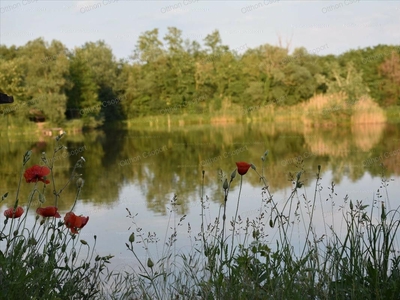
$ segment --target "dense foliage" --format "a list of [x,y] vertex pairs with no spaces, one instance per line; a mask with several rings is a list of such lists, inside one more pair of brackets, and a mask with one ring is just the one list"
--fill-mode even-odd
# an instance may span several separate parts
[[171,26],[164,38],[160,39],[158,29],[144,32],[139,38],[131,57],[127,60],[117,61],[110,47],[102,41],[86,43],[82,46],[71,50],[66,48],[60,41],[53,41],[49,44],[42,39],[36,39],[21,47],[0,45],[0,91],[13,95],[17,102],[10,108],[2,107],[2,113],[12,120],[44,120],[60,125],[67,119],[82,119],[86,126],[96,127],[107,121],[130,119],[140,116],[149,115],[214,112],[220,111],[224,104],[235,104],[243,108],[268,104],[291,105],[303,102],[318,93],[332,93],[345,92],[351,102],[368,93],[381,106],[400,105],[400,46],[379,45],[371,48],[352,50],[338,56],[329,55],[323,56],[309,53],[303,47],[290,51],[289,47],[265,45],[252,49],[244,45],[233,50],[222,43],[219,32],[215,31],[205,37],[203,48],[197,41],[183,40],[182,31]]

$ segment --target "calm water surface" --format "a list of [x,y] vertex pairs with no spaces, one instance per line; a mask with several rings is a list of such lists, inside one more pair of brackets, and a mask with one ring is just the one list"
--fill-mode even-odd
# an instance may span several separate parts
[[[52,159],[55,141],[52,137],[14,136],[1,135],[0,156],[0,194],[10,193],[6,202],[2,202],[2,210],[14,203],[24,153],[29,149],[34,152],[27,166],[42,164],[40,159],[42,151],[55,163],[55,188],[60,189],[67,181],[76,162],[82,155],[86,161],[84,167],[78,170],[86,182],[74,211],[78,214],[90,216],[89,224],[82,230],[80,238],[93,242],[93,235],[97,235],[97,252],[101,255],[114,254],[111,267],[119,270],[137,264],[125,245],[131,232],[139,226],[146,237],[148,232],[155,233],[159,240],[150,250],[154,261],[161,257],[166,236],[171,236],[173,227],[177,228],[178,240],[173,251],[180,252],[189,251],[194,244],[189,240],[200,231],[201,211],[202,171],[204,170],[204,197],[206,204],[205,223],[213,222],[218,215],[223,199],[222,178],[229,178],[236,161],[245,161],[253,163],[261,174],[261,156],[265,151],[269,151],[264,168],[264,173],[275,201],[283,206],[293,188],[292,177],[302,169],[304,186],[293,199],[299,204],[300,217],[291,230],[294,243],[301,244],[304,239],[304,230],[310,209],[309,201],[314,196],[317,166],[321,165],[321,185],[314,217],[317,234],[322,235],[330,224],[339,229],[343,228],[341,207],[348,205],[344,200],[347,194],[354,202],[358,200],[373,206],[374,200],[383,201],[391,208],[397,208],[400,204],[400,126],[391,124],[362,125],[350,127],[316,128],[299,128],[296,124],[276,125],[257,123],[228,125],[189,126],[174,128],[149,128],[141,130],[97,132],[77,135],[67,135],[60,141],[68,148]],[[239,207],[239,214],[242,219],[257,217],[262,204],[261,183],[258,176],[252,169],[243,178],[243,185]],[[227,205],[227,220],[232,219],[236,209],[240,180],[238,175],[232,184]],[[62,215],[72,207],[76,191],[75,183],[63,191],[59,205]],[[29,192],[33,186],[23,182],[20,194],[20,204],[26,206]],[[52,184],[46,188],[46,205],[53,205]],[[265,230],[267,242],[274,242],[274,233],[266,223]],[[392,179],[386,191],[380,187],[384,178]],[[136,248],[140,257],[146,257],[141,243]],[[126,207],[135,215],[135,219],[128,218]],[[29,220],[33,222],[34,216],[32,209]],[[35,199],[33,207],[39,206]],[[379,191],[384,196],[378,199]],[[336,185],[332,193],[332,182]]]

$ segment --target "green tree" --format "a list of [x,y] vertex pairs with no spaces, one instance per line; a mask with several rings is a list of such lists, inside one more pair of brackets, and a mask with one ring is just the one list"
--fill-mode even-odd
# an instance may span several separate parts
[[285,98],[284,102],[287,104],[295,104],[307,100],[313,96],[318,85],[317,81],[315,77],[322,69],[314,64],[314,58],[308,54],[306,48],[296,48],[292,55],[293,59],[286,64],[283,69],[285,76],[283,81],[285,86]]
[[331,73],[330,79],[324,76],[318,76],[318,81],[325,83],[328,87],[328,93],[337,93],[342,92],[347,95],[347,101],[353,103],[360,99],[363,95],[367,95],[370,89],[364,84],[362,76],[362,72],[357,70],[352,62],[348,63],[345,68],[341,68],[337,62],[335,62],[330,65]]
[[118,84],[117,91],[119,95],[121,95],[124,100],[121,103],[121,107],[124,115],[128,119],[134,118],[139,116],[144,113],[137,104],[137,99],[141,98],[141,88],[139,85],[142,76],[141,67],[139,64],[135,64],[131,65],[127,63],[123,63],[121,67]]
[[101,106],[99,104],[99,96],[98,98],[99,87],[95,79],[94,71],[89,67],[88,57],[82,48],[77,48],[70,57],[70,77],[74,84],[72,88],[67,92],[68,98],[67,109],[68,107],[68,116],[71,118],[82,118],[85,126],[98,126],[101,122],[99,116]]
[[32,100],[33,106],[31,114],[36,116],[41,115],[45,117],[47,121],[53,124],[61,125],[65,120],[65,115],[67,98],[65,94],[67,89],[72,85],[68,78],[69,74],[69,61],[67,57],[67,48],[61,42],[54,40],[49,44],[40,38],[29,42],[25,46],[20,47],[18,56],[21,58],[21,65],[25,72],[25,94],[26,100]]
[[[188,100],[192,97],[194,88],[194,81],[193,70],[194,62],[190,55],[184,50],[182,36],[181,38],[182,32],[174,27],[169,27],[168,32],[164,38],[168,46],[168,50],[166,60],[166,69],[164,74],[163,89],[161,98],[168,106],[177,107],[185,107]],[[177,109],[176,112],[182,111],[182,109]]]
[[370,95],[375,100],[382,106],[389,105],[388,98],[392,98],[387,93],[387,87],[390,86],[389,78],[383,75],[380,68],[383,62],[391,56],[392,52],[399,53],[400,51],[400,47],[384,45],[376,45],[378,46],[354,50],[347,51],[335,59],[343,69],[349,62],[352,62],[357,70],[361,71],[364,84],[368,87]]
[[222,40],[221,38],[218,30],[214,30],[211,34],[207,35],[204,39],[205,44],[209,49],[211,53],[212,54],[216,54],[220,51],[222,47],[221,46]]
[[393,105],[400,105],[400,56],[394,51],[392,51],[391,56],[386,59],[379,67],[379,71],[386,80],[382,84],[382,88],[386,96],[385,104]]
[[260,48],[262,60],[261,65],[261,77],[263,84],[264,82],[265,99],[262,104],[269,103],[277,103],[281,105],[286,103],[286,97],[287,93],[285,87],[285,83],[284,81],[285,77],[284,68],[286,63],[285,59],[287,58],[287,49],[280,47],[273,46],[269,45],[265,45]]
[[157,60],[161,57],[165,55],[165,49],[163,49],[163,43],[158,39],[159,32],[157,28],[150,31],[147,31],[140,35],[133,54],[130,58],[142,64],[149,63]]
[[122,118],[121,105],[121,99],[117,95],[115,91],[116,87],[117,71],[118,65],[110,47],[103,41],[85,43],[81,48],[76,48],[70,56],[71,64],[71,78],[75,84],[68,94],[69,97],[68,106],[71,110],[79,110],[86,126],[95,127],[101,125],[105,122],[114,121]]
[[0,59],[8,60],[15,59],[18,55],[18,48],[14,45],[8,48],[8,47],[4,45],[0,45]]
[[151,31],[147,31],[140,35],[133,54],[131,57],[133,64],[138,67],[130,70],[137,72],[134,76],[137,81],[138,93],[138,97],[134,99],[127,99],[132,107],[129,111],[137,111],[141,114],[156,114],[168,104],[168,99],[165,98],[165,73],[167,70],[167,51],[163,48],[163,44],[158,37],[158,28]]
[[8,60],[4,59],[0,59],[0,92],[2,92],[15,97],[15,101],[23,99],[25,90],[24,87],[24,79],[25,75],[22,66],[21,59],[21,58]]

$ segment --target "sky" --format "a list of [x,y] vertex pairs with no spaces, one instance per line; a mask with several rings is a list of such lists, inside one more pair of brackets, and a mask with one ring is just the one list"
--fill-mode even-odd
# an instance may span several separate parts
[[111,47],[117,59],[128,59],[134,50],[139,36],[145,32],[158,28],[160,33],[159,38],[162,42],[168,27],[176,27],[181,30],[184,39],[195,40],[203,45],[203,39],[215,30],[219,30],[223,44],[240,53],[264,44],[279,45],[279,40],[292,51],[296,48],[303,47],[310,53],[321,55],[333,54],[337,55],[349,50],[374,46],[379,44],[400,45],[400,2],[394,1],[343,0],[335,1],[271,0],[249,1],[220,1],[188,0],[166,1],[118,0],[76,1],[48,0],[0,0],[0,44],[8,46],[14,45],[21,46],[32,40],[41,37],[50,42],[54,39],[60,41],[71,50],[88,42],[103,40]]

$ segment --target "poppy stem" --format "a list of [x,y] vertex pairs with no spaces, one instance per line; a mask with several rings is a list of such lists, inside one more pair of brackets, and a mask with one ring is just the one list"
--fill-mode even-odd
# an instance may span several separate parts
[[207,248],[204,230],[204,190],[205,172],[203,169],[202,174],[202,178],[201,195],[201,230],[203,242],[204,251],[206,251]]
[[[16,209],[18,205],[18,198],[21,184],[22,180],[22,177],[24,173],[24,168],[22,168],[21,171],[21,173],[17,189],[16,194],[15,202],[14,206],[13,215],[10,226],[9,235],[10,237],[13,228],[14,222],[14,217]],[[24,159],[23,166],[24,166],[27,160]],[[7,252],[8,248],[8,246],[6,250]]]
[[[258,173],[256,169],[255,171],[260,178],[260,180],[262,180],[264,184],[264,187],[268,195],[268,198],[267,203],[271,202],[273,206],[272,206],[270,215],[271,221],[273,218],[273,213],[275,210],[276,214],[276,218],[278,218],[282,219],[282,216],[283,210],[282,213],[280,213],[277,207],[277,203],[273,200],[273,197],[269,190],[269,188],[266,181],[266,178]],[[285,237],[282,237],[282,233],[279,229],[279,235],[282,246],[285,242],[287,245],[288,240],[287,235],[285,230],[283,230],[284,236]],[[288,199],[288,200],[293,196],[293,192],[292,192]]]
[[232,241],[231,250],[231,256],[232,258],[234,242],[235,230],[236,221],[238,213],[239,206],[240,200],[240,198],[242,186],[243,175],[241,175],[241,178],[239,192],[237,203],[237,205],[236,209],[235,216],[233,223]]
[[18,198],[20,190],[21,182],[22,182],[22,178],[24,173],[24,169],[22,168],[20,177],[16,193],[16,201],[14,206],[14,210],[18,205]]
[[75,198],[74,203],[70,211],[71,212],[72,212],[77,202],[81,189],[81,187],[78,187],[77,193]]
[[223,222],[222,232],[221,243],[221,262],[222,264],[223,255],[224,237],[225,230],[226,214],[226,205],[227,201],[228,191],[225,191],[224,202]]
[[18,231],[21,225],[23,220],[24,224],[23,227],[25,228],[28,212],[30,208],[35,192],[37,192],[36,188],[37,184],[36,182],[35,185],[34,189],[31,194],[29,198],[30,198],[29,201],[26,211],[21,221],[18,225],[17,229]]

